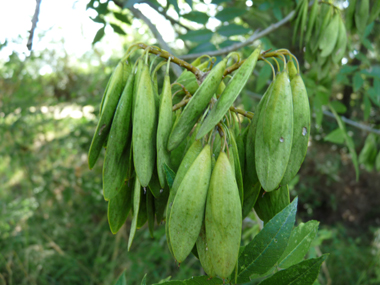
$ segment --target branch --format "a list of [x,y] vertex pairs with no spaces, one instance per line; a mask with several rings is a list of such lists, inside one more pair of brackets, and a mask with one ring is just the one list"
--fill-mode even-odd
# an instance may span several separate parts
[[[217,56],[227,54],[231,52],[242,48],[251,44],[255,41],[269,34],[285,24],[292,20],[292,19],[296,13],[294,9],[284,18],[278,22],[270,25],[269,27],[260,32],[256,30],[253,35],[249,37],[246,41],[240,43],[234,44],[225,48],[216,51],[212,51],[199,53],[182,56],[182,59],[187,60],[191,59],[196,58],[202,55],[207,54],[211,56]],[[313,3],[310,3],[309,6],[310,7]]]
[[[352,126],[362,130],[380,135],[380,131],[379,129],[375,129],[368,126],[354,121],[347,118],[343,116],[341,116],[342,121]],[[260,100],[262,96],[262,95],[252,92],[247,90],[246,93],[253,98],[256,99]],[[335,119],[335,116],[330,112],[326,110],[323,110],[323,114],[327,116]]]
[[147,2],[142,2],[147,4],[157,12],[163,16],[168,20],[170,21],[172,25],[176,24],[180,26],[188,31],[190,30],[189,28],[173,18],[167,14],[167,10],[161,11],[158,8],[158,7],[153,4],[149,1],[145,1]]
[[40,10],[40,5],[42,0],[36,0],[36,6],[34,15],[32,19],[32,26],[30,32],[29,39],[28,37],[27,47],[30,52],[32,50],[32,46],[34,34],[35,28],[36,30],[36,25],[38,21],[38,18]]
[[[156,27],[146,16],[142,14],[142,12],[137,9],[133,7],[131,7],[128,9],[132,12],[135,17],[140,19],[145,22],[145,23],[149,28],[158,42],[160,46],[171,54],[173,54],[172,50],[164,40]],[[176,76],[179,77],[179,76],[182,72],[181,68],[179,66],[172,64],[171,67]]]

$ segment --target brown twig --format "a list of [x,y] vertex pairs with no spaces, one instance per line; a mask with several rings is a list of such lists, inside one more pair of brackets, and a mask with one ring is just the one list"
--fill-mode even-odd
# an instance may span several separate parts
[[[169,52],[165,50],[156,48],[157,47],[150,47],[149,52],[165,59],[169,59],[170,57],[171,62],[177,64],[177,66],[183,67],[194,74],[197,78],[199,80],[202,78],[204,73],[194,66],[185,61],[174,56]],[[150,46],[143,43],[140,43],[136,46],[142,49],[145,49]]]
[[42,0],[36,0],[36,6],[34,15],[32,19],[32,25],[29,36],[28,40],[27,45],[28,50],[31,51],[32,49],[33,40],[34,34],[38,20],[38,18],[40,10],[40,5]]

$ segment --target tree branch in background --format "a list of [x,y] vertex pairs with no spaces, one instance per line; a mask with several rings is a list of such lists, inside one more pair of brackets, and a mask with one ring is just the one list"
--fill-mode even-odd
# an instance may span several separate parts
[[[253,35],[249,37],[246,41],[240,43],[234,44],[225,48],[215,51],[211,51],[205,52],[186,55],[181,57],[182,59],[187,60],[196,58],[204,54],[207,54],[211,56],[217,56],[227,54],[231,52],[242,48],[251,44],[255,41],[269,34],[290,21],[291,21],[295,14],[295,10],[293,10],[284,18],[278,22],[270,25],[269,27],[260,32],[256,30]],[[313,2],[309,4],[309,8],[313,3]]]
[[32,46],[33,42],[34,32],[36,28],[36,25],[38,21],[38,18],[40,10],[40,5],[42,0],[36,0],[36,6],[34,15],[32,19],[32,26],[30,32],[30,34],[28,39],[27,46],[28,50],[30,51],[32,50]]
[[[174,55],[174,54],[171,49],[168,45],[163,39],[161,34],[159,32],[155,25],[144,15],[137,9],[133,7],[132,7],[128,9],[132,12],[135,17],[141,19],[149,28],[158,42],[161,47],[165,50]],[[174,73],[177,77],[182,73],[182,71],[180,67],[174,64],[171,64],[171,67]]]
[[[340,116],[341,120],[347,124],[362,130],[373,133],[379,135],[380,135],[380,131],[379,129],[375,129],[368,126],[349,119],[343,116]],[[262,96],[262,95],[252,92],[247,90],[246,93],[253,98],[256,99],[260,100]],[[323,114],[327,116],[335,119],[335,116],[330,112],[326,110],[323,110]]]
[[173,18],[167,14],[166,10],[162,11],[161,11],[154,5],[149,1],[145,1],[147,2],[142,2],[147,4],[157,12],[163,16],[168,20],[169,20],[174,27],[175,24],[180,26],[188,31],[190,30],[189,28],[178,21]]

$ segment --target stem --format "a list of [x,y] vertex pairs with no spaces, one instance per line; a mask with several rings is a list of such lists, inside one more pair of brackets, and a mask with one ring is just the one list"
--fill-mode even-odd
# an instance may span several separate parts
[[[168,52],[157,47],[150,47],[149,52],[150,53],[154,54],[160,57],[168,60],[170,58],[172,62],[186,69],[191,72],[199,79],[202,77],[203,73],[197,68],[183,60],[178,58],[174,56]],[[145,49],[149,47],[149,46],[143,43],[139,43],[137,48],[144,49]]]

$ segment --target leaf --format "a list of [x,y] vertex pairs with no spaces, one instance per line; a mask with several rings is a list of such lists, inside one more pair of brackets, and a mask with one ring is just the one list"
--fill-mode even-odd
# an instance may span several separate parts
[[243,9],[235,7],[225,7],[223,10],[218,12],[215,16],[215,18],[216,18],[222,22],[230,21],[236,17],[238,17],[243,15],[248,11],[245,9]]
[[339,73],[342,74],[344,74],[351,73],[359,68],[360,67],[356,66],[344,65],[345,66],[341,66],[343,67],[341,68]]
[[242,42],[230,40],[227,40],[223,42],[218,45],[220,49],[221,48],[224,48],[230,46],[234,44],[240,43]]
[[369,0],[361,0],[356,3],[355,18],[355,23],[359,33],[362,34],[364,33],[368,19],[369,15]]
[[98,30],[96,34],[92,43],[93,45],[97,42],[101,40],[105,34],[105,26],[104,26]]
[[114,31],[115,32],[122,35],[126,35],[126,34],[122,28],[117,25],[110,23],[110,24]]
[[230,25],[222,26],[216,31],[220,34],[220,35],[228,37],[234,35],[240,35],[245,34],[251,31],[251,30],[240,25],[234,24],[228,24]]
[[355,149],[354,143],[351,137],[347,134],[344,123],[331,104],[329,104],[329,106],[336,119],[339,126],[342,130],[345,138],[346,144],[349,150],[350,155],[353,162],[356,173],[356,179],[358,182],[359,176],[359,168],[357,155]]
[[[249,277],[253,274],[263,274],[273,267],[283,253],[285,249],[293,227],[294,226],[296,210],[297,210],[298,197],[296,197],[290,205],[289,205],[268,222],[263,229],[245,248],[239,257],[238,264],[238,283],[249,282],[250,278]],[[235,276],[233,272],[231,276]]]
[[338,144],[343,144],[345,140],[345,138],[343,132],[340,128],[338,128],[328,134],[325,138],[324,136],[324,141],[327,141]]
[[168,4],[169,2],[172,6],[173,4],[173,6],[176,11],[178,15],[180,15],[180,11],[177,0],[168,0]]
[[317,233],[319,222],[317,221],[310,221],[306,223],[302,223],[295,228],[294,228],[292,232],[287,246],[283,254],[280,259],[279,266],[281,268],[287,268],[302,261],[304,257],[308,251]]
[[160,280],[158,284],[161,284],[165,282],[170,281],[171,277],[170,275],[169,277],[168,277],[164,279]]
[[356,73],[355,74],[353,78],[353,86],[354,92],[357,92],[362,86],[364,82],[363,78],[362,78],[360,73],[358,72]]
[[93,6],[93,9],[95,9],[99,15],[102,14],[107,14],[108,12],[108,2],[104,2],[106,3],[99,3],[98,7],[94,8]]
[[202,43],[195,47],[190,50],[189,51],[188,53],[190,54],[202,52],[214,51],[217,50],[216,46],[209,42],[204,42],[206,43]]
[[222,3],[225,2],[231,2],[231,0],[212,0],[212,3],[217,5]]
[[204,13],[197,11],[190,11],[192,12],[182,15],[182,17],[188,20],[199,23],[200,24],[206,24],[209,18],[209,16],[205,13]]
[[286,285],[290,284],[295,285],[312,285],[317,278],[320,270],[320,268],[323,262],[327,257],[327,255],[322,255],[321,257],[314,259],[310,259],[306,260],[287,269],[279,271],[272,276],[259,283],[259,285]]
[[146,273],[143,278],[141,284],[142,285],[146,285],[146,279],[147,273]]
[[209,280],[209,277],[207,276],[199,276],[197,277],[193,277],[189,279],[185,280],[177,281],[170,281],[162,283],[157,283],[152,285],[162,284],[160,285],[214,285],[223,284],[223,282],[222,280],[217,278],[213,278]]
[[364,120],[368,120],[369,117],[371,112],[371,103],[368,97],[368,95],[364,95],[363,101],[364,105]]
[[106,23],[103,16],[102,15],[98,15],[94,18],[89,17],[91,18],[90,19],[97,23],[105,24]]
[[366,38],[362,39],[361,41],[366,48],[371,51],[374,51],[374,49],[372,44],[370,40]]
[[190,6],[191,10],[193,6],[193,1],[191,0],[185,0],[185,2]]
[[172,169],[171,170],[169,166],[164,163],[164,168],[166,176],[167,181],[170,189],[171,189],[174,181],[175,175],[175,173]]
[[113,12],[114,15],[116,19],[120,20],[122,22],[129,24],[131,24],[130,20],[128,19],[127,15],[117,12]]
[[213,35],[213,33],[211,30],[205,29],[201,29],[199,30],[189,31],[185,34],[180,36],[180,37],[182,40],[186,40],[194,42],[202,43],[203,42],[209,42],[211,39]]
[[126,274],[126,270],[124,270],[119,277],[115,284],[116,285],[127,285]]
[[282,20],[283,17],[280,7],[276,6],[273,9],[273,13],[275,17],[278,21]]
[[374,5],[371,8],[371,13],[368,20],[368,23],[371,23],[376,20],[377,16],[378,17],[380,13],[380,1],[374,1]]
[[340,113],[344,114],[347,110],[346,106],[342,103],[339,101],[333,101],[329,104],[331,104],[334,109],[335,109],[337,113]]

